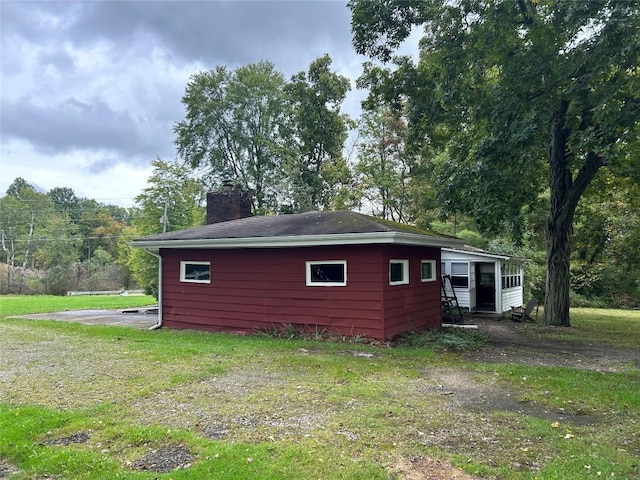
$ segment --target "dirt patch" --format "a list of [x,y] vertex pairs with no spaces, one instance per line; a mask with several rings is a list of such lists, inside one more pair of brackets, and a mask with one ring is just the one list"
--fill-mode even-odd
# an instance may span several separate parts
[[68,436],[44,441],[44,444],[49,445],[57,445],[66,446],[71,444],[75,444],[86,443],[89,439],[89,434],[85,432],[79,432]]
[[130,468],[137,470],[142,470],[151,471],[159,473],[163,473],[170,472],[177,469],[190,467],[193,460],[193,456],[188,448],[184,445],[170,445],[151,452],[145,456],[131,463]]
[[392,469],[393,473],[397,475],[404,480],[478,480],[480,477],[474,477],[459,469],[439,459],[419,457],[416,457],[410,460],[401,459],[396,466]]
[[640,368],[640,351],[635,349],[616,347],[595,343],[588,343],[576,340],[567,340],[546,337],[550,328],[563,328],[561,327],[551,327],[538,323],[518,323],[507,320],[467,317],[465,323],[473,323],[478,325],[480,331],[486,333],[489,339],[487,346],[465,354],[466,360],[493,363],[508,363],[541,366],[563,367],[608,372],[617,372],[630,367]]
[[598,419],[594,416],[569,414],[562,409],[550,408],[535,404],[527,400],[521,400],[511,392],[489,382],[477,383],[469,372],[457,369],[432,369],[425,373],[430,381],[423,389],[423,393],[439,395],[446,398],[445,408],[449,410],[460,409],[479,414],[490,412],[503,412],[529,416],[553,422],[566,422],[576,425],[588,425],[597,423]]
[[6,461],[2,459],[0,459],[0,479],[8,478],[15,473],[19,471],[17,468]]

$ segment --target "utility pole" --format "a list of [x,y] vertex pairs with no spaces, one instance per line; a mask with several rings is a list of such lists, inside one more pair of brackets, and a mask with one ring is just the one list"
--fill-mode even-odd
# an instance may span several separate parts
[[162,233],[166,233],[167,227],[167,220],[168,200],[168,196],[166,196],[165,199],[164,208],[164,212],[162,217],[162,221],[163,229]]

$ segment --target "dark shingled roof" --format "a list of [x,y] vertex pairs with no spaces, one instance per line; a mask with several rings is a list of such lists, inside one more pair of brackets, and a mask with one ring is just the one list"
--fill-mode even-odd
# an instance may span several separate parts
[[147,236],[134,241],[134,246],[136,241],[171,241],[217,239],[282,237],[295,236],[334,235],[360,233],[396,232],[446,238],[446,236],[435,234],[410,226],[373,217],[349,211],[330,211],[328,212],[311,212],[296,214],[251,217],[208,225],[200,227]]

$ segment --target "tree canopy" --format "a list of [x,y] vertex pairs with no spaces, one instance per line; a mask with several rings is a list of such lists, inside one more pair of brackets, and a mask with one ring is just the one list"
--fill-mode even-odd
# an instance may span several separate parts
[[182,100],[186,110],[186,117],[174,126],[175,140],[179,157],[193,168],[201,170],[210,190],[220,186],[225,179],[231,179],[254,194],[254,213],[291,212],[332,207],[341,187],[350,181],[350,172],[342,153],[348,130],[348,118],[339,110],[350,87],[348,79],[330,70],[331,60],[327,54],[311,62],[308,72],[300,72],[287,81],[267,60],[230,70],[223,66],[191,76]]
[[292,77],[285,87],[285,92],[291,109],[290,114],[292,137],[292,154],[286,167],[286,178],[293,211],[315,210],[321,208],[330,208],[338,186],[346,184],[350,181],[350,172],[343,156],[343,149],[348,132],[348,117],[340,112],[340,107],[350,89],[349,79],[330,70],[332,60],[327,54],[311,62],[308,72],[300,72]]
[[283,133],[287,131],[284,106],[285,100],[283,91],[285,80],[281,73],[275,71],[273,64],[264,61],[240,67],[232,71],[223,66],[193,75],[188,84],[182,100],[186,110],[186,118],[175,125],[177,154],[194,168],[201,167],[210,181],[210,185],[220,184],[222,180],[230,178],[238,182],[245,188],[254,191],[256,212],[264,212],[275,205],[278,188],[279,165],[286,152]]
[[405,147],[407,128],[405,120],[395,112],[387,108],[379,108],[374,110],[364,111],[361,117],[359,127],[359,142],[358,157],[354,168],[358,178],[360,201],[365,210],[376,216],[399,222],[412,223],[414,216],[411,208],[410,175],[413,160]]
[[[523,207],[537,201],[539,192],[549,192],[549,209],[546,227],[547,269],[545,320],[548,324],[569,325],[569,264],[574,216],[579,201],[598,172],[603,168],[621,172],[629,161],[638,161],[632,147],[636,143],[640,127],[637,113],[640,109],[640,8],[637,2],[622,0],[595,0],[587,2],[568,2],[564,0],[471,0],[444,2],[434,0],[394,1],[354,0],[348,3],[352,11],[353,42],[357,52],[385,62],[393,59],[393,69],[367,64],[360,84],[371,88],[371,99],[396,104],[407,101],[411,147],[423,152],[427,147],[443,154],[437,167],[441,180],[437,195],[454,210],[471,213],[485,230],[497,232],[509,225],[517,233]],[[415,25],[424,28],[418,63],[392,54],[408,36]]]
[[157,284],[158,264],[156,259],[146,252],[131,246],[128,242],[137,237],[198,226],[204,224],[205,210],[203,206],[206,194],[204,184],[195,178],[190,166],[184,163],[170,162],[158,158],[152,161],[153,170],[147,185],[136,198],[136,217],[131,221],[132,225],[124,230],[119,238],[118,249],[118,262],[127,266],[134,281],[152,293],[157,294]]

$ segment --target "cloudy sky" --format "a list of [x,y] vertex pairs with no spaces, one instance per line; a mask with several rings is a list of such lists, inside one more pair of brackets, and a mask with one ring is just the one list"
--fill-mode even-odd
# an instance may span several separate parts
[[[184,111],[180,100],[190,75],[222,64],[232,68],[267,59],[287,77],[308,68],[311,61],[327,52],[332,57],[334,70],[356,81],[364,58],[356,55],[351,46],[350,13],[342,0],[242,1],[14,1],[0,0],[1,81],[0,142],[0,195],[16,177],[22,177],[44,192],[56,187],[71,187],[78,196],[129,206],[144,187],[150,174],[150,162],[158,156],[165,160],[175,159],[172,125],[183,118]],[[356,115],[364,92],[353,91],[344,106],[345,111]]]

